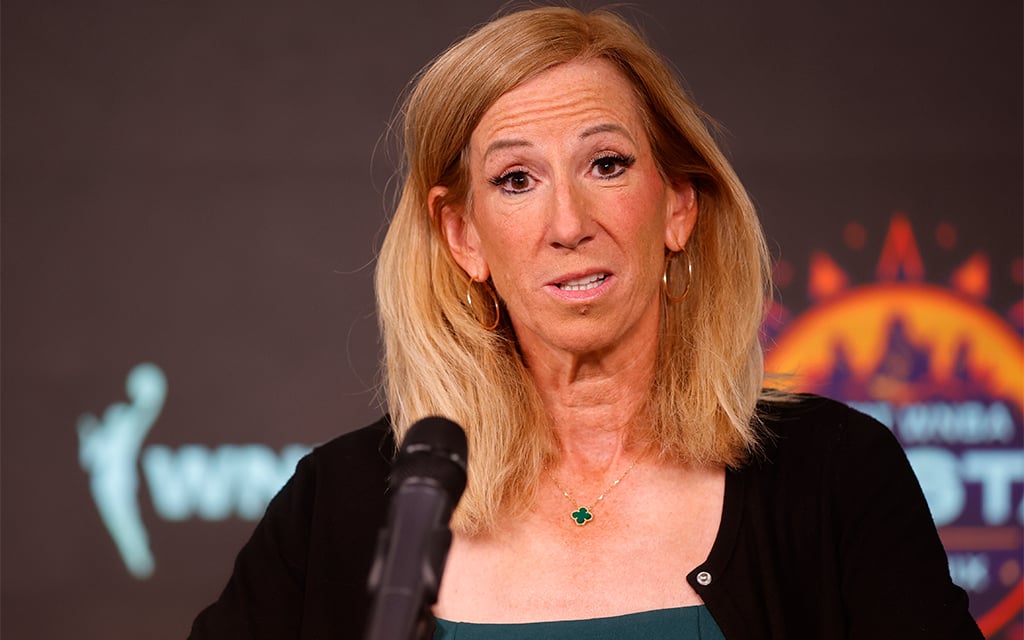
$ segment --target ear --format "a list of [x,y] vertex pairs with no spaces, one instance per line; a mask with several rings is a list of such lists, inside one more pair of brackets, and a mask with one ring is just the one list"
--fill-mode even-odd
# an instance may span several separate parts
[[432,218],[437,220],[445,238],[450,253],[457,264],[475,281],[486,281],[490,276],[489,267],[480,250],[480,239],[473,221],[466,215],[463,206],[446,202],[448,193],[447,187],[433,186],[428,194],[428,204]]
[[695,189],[690,181],[686,180],[678,183],[670,184],[666,217],[665,245],[670,251],[677,252],[684,248],[694,227],[698,212],[698,203]]

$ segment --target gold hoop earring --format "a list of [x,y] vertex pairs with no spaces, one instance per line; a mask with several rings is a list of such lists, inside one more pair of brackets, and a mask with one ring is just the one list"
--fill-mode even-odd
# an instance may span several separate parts
[[[688,253],[687,253],[684,247],[677,252],[670,252],[666,255],[662,281],[664,294],[671,303],[675,303],[679,302],[685,298],[689,291],[693,276],[693,266]],[[686,269],[687,275],[686,286],[680,295],[672,295],[669,280],[669,273],[671,269],[672,260],[679,254],[683,254],[686,259]]]
[[485,324],[481,319],[485,314],[478,314],[474,309],[472,294],[473,286],[476,281],[470,276],[466,294],[466,302],[469,309],[470,313],[485,331],[492,331],[498,326],[500,319],[500,305],[495,291],[487,281],[479,281],[485,291],[490,297],[492,301],[494,310],[494,315],[493,322],[489,324]]

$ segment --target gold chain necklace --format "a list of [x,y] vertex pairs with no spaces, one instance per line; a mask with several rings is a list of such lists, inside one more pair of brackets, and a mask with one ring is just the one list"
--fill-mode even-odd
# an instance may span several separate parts
[[[574,510],[570,515],[576,525],[583,526],[594,519],[593,507],[581,504],[573,498],[571,494],[561,486],[551,473],[547,470],[547,474],[553,483],[567,500],[574,506]],[[630,472],[637,464],[642,456],[638,456],[622,474],[599,496],[592,502],[595,506],[602,502],[608,493],[610,493]]]

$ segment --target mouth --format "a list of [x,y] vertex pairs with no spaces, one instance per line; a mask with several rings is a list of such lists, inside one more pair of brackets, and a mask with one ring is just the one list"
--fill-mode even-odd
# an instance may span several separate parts
[[572,291],[574,292],[590,290],[599,287],[610,275],[606,273],[597,273],[578,278],[568,280],[556,283],[555,286],[562,291]]

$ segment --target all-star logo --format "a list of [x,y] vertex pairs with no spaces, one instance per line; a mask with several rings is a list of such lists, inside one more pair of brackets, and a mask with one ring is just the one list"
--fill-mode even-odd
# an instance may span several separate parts
[[[1024,342],[1011,324],[983,304],[991,286],[988,258],[979,251],[958,266],[946,283],[930,283],[908,218],[898,213],[892,218],[877,266],[877,281],[854,285],[845,270],[823,251],[811,256],[808,286],[814,305],[792,320],[788,311],[777,302],[768,326],[768,370],[792,375],[797,388],[841,399],[886,423],[901,441],[920,480],[949,555],[954,580],[969,591],[973,612],[987,638],[1019,637],[1023,631],[1024,581],[1022,577],[1024,506]],[[1021,303],[1016,303],[1010,315],[1020,315]]]

